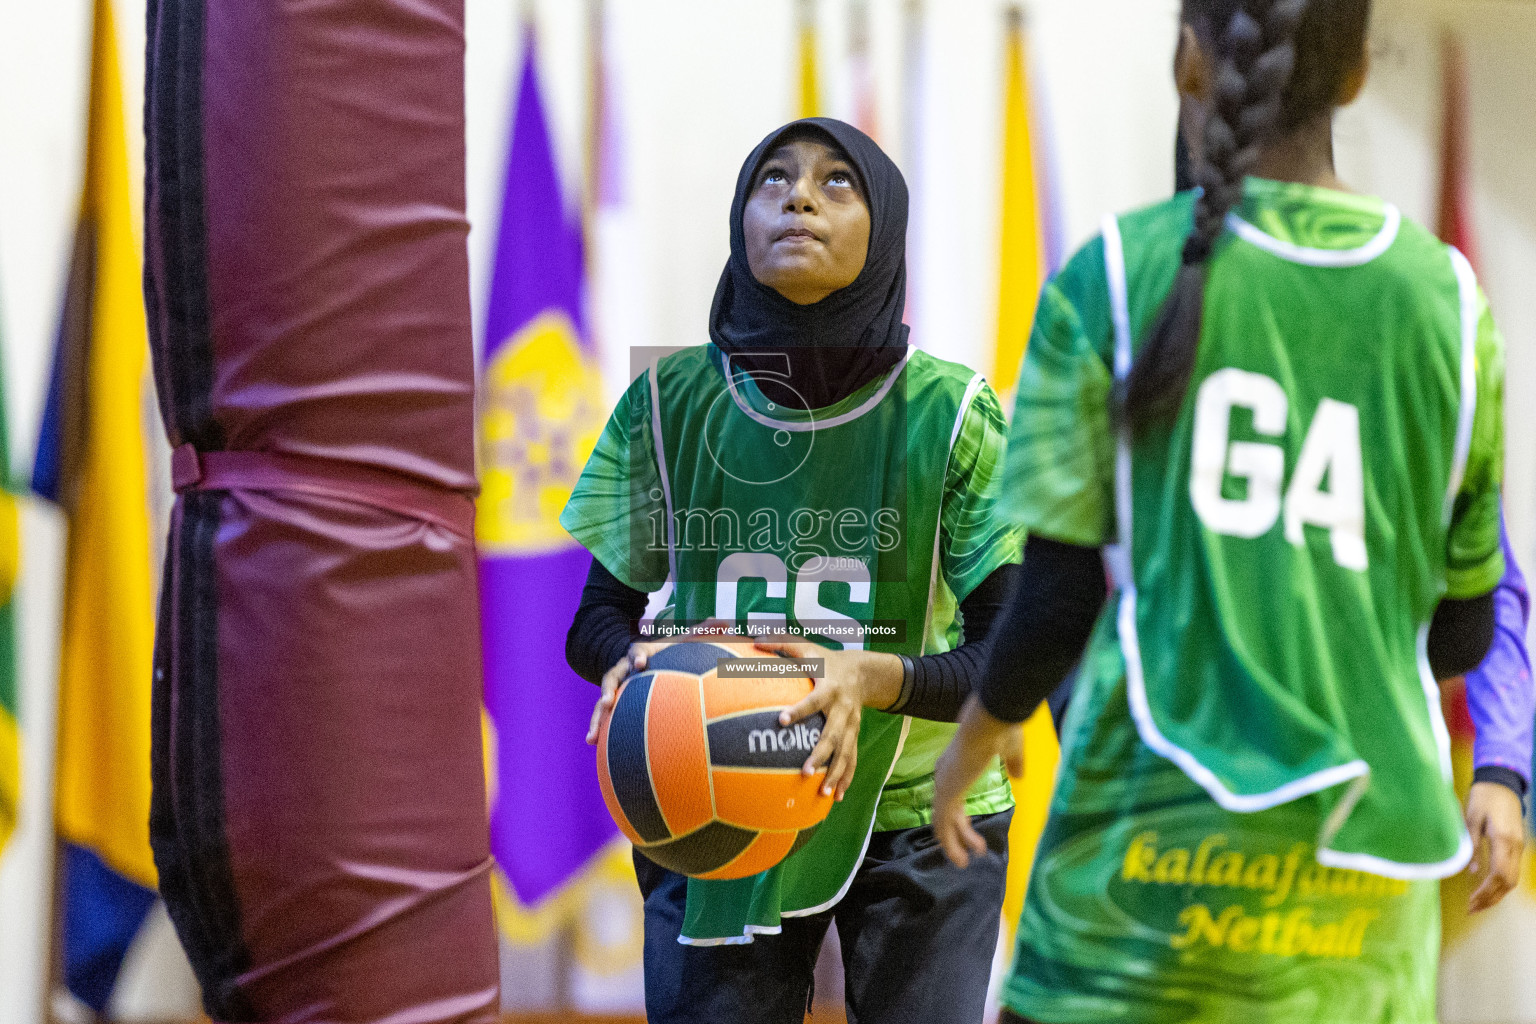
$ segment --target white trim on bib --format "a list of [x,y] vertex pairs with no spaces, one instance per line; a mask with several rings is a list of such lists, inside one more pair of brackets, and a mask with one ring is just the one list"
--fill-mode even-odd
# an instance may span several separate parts
[[1340,268],[1360,266],[1371,261],[1385,253],[1395,241],[1401,226],[1402,218],[1400,210],[1388,202],[1384,207],[1384,223],[1377,235],[1364,245],[1357,248],[1336,250],[1302,246],[1276,238],[1232,212],[1227,215],[1226,227],[1243,240],[1287,261],[1307,266],[1323,268]]
[[1476,346],[1479,326],[1478,321],[1479,290],[1474,270],[1467,259],[1458,249],[1450,247],[1449,254],[1458,285],[1461,327],[1460,366],[1460,387],[1461,399],[1451,474],[1443,511],[1443,522],[1449,527],[1456,497],[1460,491],[1470,454],[1477,402],[1477,381]]
[[[792,432],[801,432],[832,428],[856,419],[877,406],[891,389],[906,366],[914,350],[913,346],[909,344],[898,363],[891,369],[878,389],[867,399],[857,407],[841,414],[826,419],[818,420],[813,415],[805,420],[780,420],[757,411],[743,400],[736,387],[736,373],[730,369],[730,356],[722,353],[722,372],[733,400],[738,408],[747,416],[762,425]],[[742,373],[743,377],[750,379],[750,374]]]
[[674,582],[679,579],[676,560],[673,502],[663,440],[659,383],[660,357],[658,356],[649,366],[649,381],[653,442],[664,499],[666,516],[666,531],[670,577]]

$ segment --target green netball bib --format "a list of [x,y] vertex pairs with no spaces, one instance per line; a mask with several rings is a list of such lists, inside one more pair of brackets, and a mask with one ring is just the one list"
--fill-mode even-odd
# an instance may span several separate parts
[[[628,389],[580,479],[561,523],[617,576],[635,588],[658,592],[659,623],[685,626],[716,617],[751,631],[793,630],[820,644],[915,655],[952,649],[961,639],[957,602],[998,566],[1019,558],[1020,533],[995,523],[992,512],[1001,470],[1002,416],[980,375],[915,351],[892,371],[832,407],[806,412],[777,407],[715,347],[702,345],[660,358]],[[911,806],[910,790],[930,786],[933,763],[953,727],[865,709],[860,732],[858,769],[850,789],[808,843],[771,871],[739,881],[689,881],[684,940],[703,943],[748,941],[753,933],[778,930],[781,917],[814,914],[838,901],[859,864],[878,813],[901,824],[929,808]],[[971,794],[976,814],[1008,807],[1007,782],[995,767]]]
[[1065,758],[1036,861],[1004,1002],[1023,1015],[1053,1021],[1223,1022],[1250,1019],[1282,1024],[1431,1024],[1439,914],[1433,881],[1463,868],[1470,848],[1450,784],[1446,733],[1424,649],[1428,623],[1440,598],[1487,594],[1502,576],[1498,513],[1501,461],[1502,345],[1466,261],[1378,200],[1252,179],[1211,262],[1197,363],[1177,421],[1134,442],[1113,427],[1109,398],[1170,291],[1192,215],[1190,194],[1107,223],[1044,292],[1019,387],[1001,514],[1045,536],[1086,545],[1111,544],[1118,589],[1088,646],[1064,740]]

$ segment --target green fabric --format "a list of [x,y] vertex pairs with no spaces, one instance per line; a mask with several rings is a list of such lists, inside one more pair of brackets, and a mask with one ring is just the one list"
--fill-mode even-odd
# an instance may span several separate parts
[[[1500,535],[1504,449],[1503,424],[1503,400],[1505,343],[1493,320],[1487,297],[1479,288],[1477,295],[1477,338],[1476,347],[1478,403],[1466,476],[1453,508],[1446,567],[1446,597],[1467,598],[1486,594],[1498,585],[1505,569]],[[1498,557],[1488,556],[1491,549]]]
[[[1321,786],[1309,836],[1338,857],[1377,857],[1379,870],[1441,875],[1460,867],[1467,841],[1445,766],[1444,731],[1420,644],[1438,599],[1488,593],[1503,573],[1497,513],[1502,443],[1502,344],[1478,295],[1477,398],[1471,448],[1449,529],[1443,519],[1461,408],[1462,296],[1447,248],[1406,220],[1386,252],[1357,266],[1306,266],[1227,233],[1209,267],[1202,339],[1188,394],[1174,427],[1150,433],[1131,446],[1134,602],[1121,601],[1134,624],[1148,707],[1141,736],[1235,808],[1254,809]],[[1107,409],[1115,342],[1101,238],[1082,250],[1046,290],[1023,370],[1010,442],[1003,516],[1043,535],[1084,545],[1115,541],[1115,437]],[[1238,215],[1278,239],[1315,249],[1357,249],[1381,234],[1388,215],[1380,200],[1251,179]],[[1194,203],[1188,194],[1121,218],[1132,338],[1144,340],[1171,286]],[[1198,408],[1206,408],[1201,437],[1216,459],[1204,473],[1193,473]],[[1349,465],[1353,451],[1360,467],[1357,498],[1350,502]],[[1121,645],[1123,636],[1101,631],[1095,643]],[[1308,446],[1316,475],[1303,481]],[[1270,409],[1260,423],[1255,402]]]
[[1021,371],[1009,433],[999,516],[1051,539],[1091,547],[1114,541],[1114,445],[1111,417],[1113,336],[1102,239],[1095,239],[1083,247],[1043,289]]
[[[934,654],[955,649],[964,637],[957,604],[1000,565],[1020,560],[1023,531],[1006,525],[994,515],[1002,483],[1007,426],[998,400],[989,387],[979,393],[967,411],[951,454],[945,480],[940,542],[940,576],[934,589],[932,615],[923,654]],[[880,797],[874,828],[881,831],[924,826],[932,821],[933,772],[957,725],[912,718],[902,752]],[[966,808],[971,815],[995,814],[1013,805],[1012,792],[1001,764],[995,762],[969,791]]]
[[[831,647],[848,640],[891,653],[938,653],[961,642],[957,603],[998,566],[1019,559],[1022,531],[996,522],[992,513],[1000,481],[1005,426],[996,398],[969,370],[916,351],[888,390],[884,377],[815,416],[773,407],[748,379],[729,390],[717,348],[702,345],[667,356],[634,383],[616,408],[562,515],[561,524],[616,576],[635,588],[655,592],[669,575],[668,497],[676,580],[664,618],[680,624],[722,617],[739,625],[786,622],[807,629],[825,620],[820,638]],[[807,845],[768,873],[733,882],[690,880],[684,935],[696,941],[735,940],[779,925],[781,913],[803,912],[834,902],[859,862],[869,830],[926,822],[934,762],[951,729],[866,709],[862,720],[858,767],[853,784]],[[1012,801],[1000,768],[994,767],[972,793],[975,814],[1004,809]],[[658,465],[653,435],[658,417],[666,458]],[[652,416],[653,373],[661,414]]]
[[1227,1024],[1239,1020],[1275,1024],[1433,1024],[1439,936],[1438,883],[1409,882],[1319,865],[1311,841],[1316,810],[1306,800],[1250,815],[1223,811],[1180,770],[1142,744],[1127,709],[1124,669],[1110,614],[1104,618],[1065,726],[1064,760],[1021,917],[1013,969],[1002,990],[1002,1003],[1024,1017],[1061,1024],[1133,1021],[1139,1024]]
[[650,593],[660,589],[669,577],[665,535],[658,521],[657,500],[662,484],[654,453],[647,375],[641,374],[623,394],[609,418],[560,518],[561,525],[619,580],[632,588]]

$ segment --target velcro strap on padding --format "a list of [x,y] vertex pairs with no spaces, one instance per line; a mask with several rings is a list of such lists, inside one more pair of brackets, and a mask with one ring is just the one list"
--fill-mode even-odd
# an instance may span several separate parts
[[474,534],[474,502],[472,496],[421,478],[346,461],[265,451],[223,451],[199,452],[192,444],[182,444],[174,450],[172,458],[172,483],[177,492],[192,490],[243,490],[300,493],[332,498],[383,509],[406,517],[436,523],[470,540]]

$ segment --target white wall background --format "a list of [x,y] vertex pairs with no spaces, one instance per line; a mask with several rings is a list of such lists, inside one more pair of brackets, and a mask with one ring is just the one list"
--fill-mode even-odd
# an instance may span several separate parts
[[[632,252],[642,298],[629,335],[668,345],[701,342],[710,298],[727,251],[726,214],[738,164],[763,134],[794,115],[793,0],[610,0],[613,67],[633,200]],[[1339,119],[1341,173],[1360,188],[1382,193],[1422,220],[1433,208],[1439,111],[1434,26],[1447,19],[1464,31],[1471,61],[1476,198],[1484,281],[1509,342],[1508,509],[1518,551],[1536,556],[1536,418],[1526,400],[1536,382],[1536,281],[1536,75],[1536,5],[1515,0],[1377,0],[1376,74],[1363,100]],[[927,0],[922,151],[914,157],[902,136],[901,0],[870,0],[881,137],[915,184],[914,215],[923,245],[913,272],[919,341],[937,354],[981,366],[988,362],[995,309],[1003,0]],[[88,52],[90,0],[0,0],[0,333],[14,472],[30,467],[79,185]],[[1031,0],[1034,56],[1051,104],[1070,244],[1089,237],[1103,212],[1155,200],[1169,190],[1175,100],[1169,79],[1177,0]],[[59,524],[48,508],[27,503],[21,588],[25,797],[20,830],[0,859],[0,1024],[39,1021],[45,956]],[[514,0],[467,0],[470,240],[476,304],[484,300],[511,94],[519,64]],[[573,209],[582,172],[586,74],[585,5],[573,0],[537,0],[542,78]],[[124,1011],[159,1017],[184,1005],[186,979],[152,948],[135,955]],[[821,0],[823,94],[831,115],[849,115],[848,0]],[[143,46],[143,0],[117,0],[132,142],[138,148]],[[1536,1020],[1536,994],[1467,982],[1479,1009],[1457,1020]],[[1509,955],[1508,935],[1532,924],[1514,908],[1492,918],[1483,956]],[[1447,986],[1476,970],[1448,971]]]

